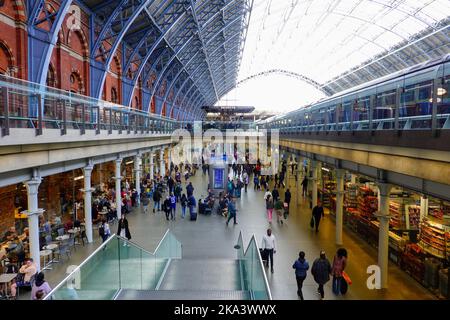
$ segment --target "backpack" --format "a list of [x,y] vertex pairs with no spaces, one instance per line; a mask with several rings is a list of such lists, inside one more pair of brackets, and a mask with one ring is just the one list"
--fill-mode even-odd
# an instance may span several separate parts
[[100,237],[103,237],[105,234],[105,229],[103,223],[99,228],[99,233]]

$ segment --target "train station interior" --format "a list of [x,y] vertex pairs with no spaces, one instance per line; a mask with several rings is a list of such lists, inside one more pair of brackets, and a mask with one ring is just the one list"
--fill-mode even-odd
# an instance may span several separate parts
[[0,0],[0,300],[450,300],[450,2],[441,0],[49,0]]

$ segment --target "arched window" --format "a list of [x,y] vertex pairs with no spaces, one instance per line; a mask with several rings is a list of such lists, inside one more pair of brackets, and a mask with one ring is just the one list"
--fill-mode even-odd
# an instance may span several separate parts
[[111,102],[116,103],[118,103],[118,98],[117,91],[115,87],[112,87],[111,90]]
[[54,67],[51,65],[49,65],[48,73],[47,74],[46,85],[52,87],[56,87],[56,73]]

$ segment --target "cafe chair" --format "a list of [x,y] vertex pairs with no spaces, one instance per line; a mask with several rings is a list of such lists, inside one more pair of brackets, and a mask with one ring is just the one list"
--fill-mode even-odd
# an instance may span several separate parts
[[29,291],[31,290],[34,283],[36,274],[35,274],[31,277],[30,282],[25,282],[23,281],[24,277],[24,274],[20,273],[19,272],[16,278],[16,297],[19,296],[20,292],[21,289],[26,288],[28,292]]
[[87,243],[88,241],[88,239],[86,234],[86,230],[84,229],[82,229],[79,234],[79,238],[80,238],[83,244],[84,247],[85,243],[84,245],[84,240],[85,238]]
[[53,239],[51,235],[46,235],[45,237],[46,245],[48,245],[52,243],[53,241]]
[[65,232],[65,229],[64,228],[60,228],[58,229],[57,230],[58,236],[63,236]]
[[58,248],[58,249],[55,250],[55,254],[59,255],[58,256],[59,261],[60,260],[62,259],[62,255],[65,254],[69,260],[71,252],[70,251],[70,239],[62,241],[59,245]]

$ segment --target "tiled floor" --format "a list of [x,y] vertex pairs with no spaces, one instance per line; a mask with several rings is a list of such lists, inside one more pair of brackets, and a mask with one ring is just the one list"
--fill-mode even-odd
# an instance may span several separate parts
[[[168,227],[183,245],[183,258],[191,260],[200,259],[235,259],[237,254],[234,246],[238,239],[239,231],[243,232],[245,247],[254,233],[259,244],[264,233],[269,225],[266,218],[263,192],[249,188],[247,193],[242,192],[242,197],[237,200],[237,214],[238,224],[226,226],[224,217],[214,214],[207,216],[199,215],[195,222],[180,218],[181,209],[178,209],[176,221],[166,221],[162,212],[145,214],[139,208],[128,216],[132,240],[152,252]],[[267,277],[274,299],[298,299],[296,292],[296,282],[292,265],[300,250],[305,251],[307,260],[311,263],[317,257],[321,249],[325,250],[330,261],[337,248],[335,242],[334,221],[328,216],[321,221],[319,234],[309,229],[310,210],[303,199],[296,199],[295,182],[293,178],[289,180],[292,195],[290,216],[284,225],[273,224],[272,228],[277,240],[278,249],[275,255],[274,274],[268,273]],[[343,240],[349,255],[347,271],[353,281],[346,295],[337,297],[331,293],[331,282],[325,286],[325,299],[435,299],[431,293],[393,264],[389,268],[389,290],[369,290],[366,286],[366,267],[376,263],[376,250],[350,231],[345,229]],[[53,269],[45,271],[46,278],[53,287],[65,277],[65,271],[68,265],[80,263],[101,243],[95,229],[95,240],[92,244],[77,247],[70,260],[55,265]],[[197,199],[206,194],[207,178],[198,170],[197,176],[192,178]],[[303,289],[305,299],[317,300],[316,284],[309,273]],[[21,295],[21,299],[29,299],[29,293]],[[117,224],[112,226],[112,231],[116,232]],[[189,276],[182,280],[189,284]],[[193,271],[209,272],[206,270],[191,270]]]

